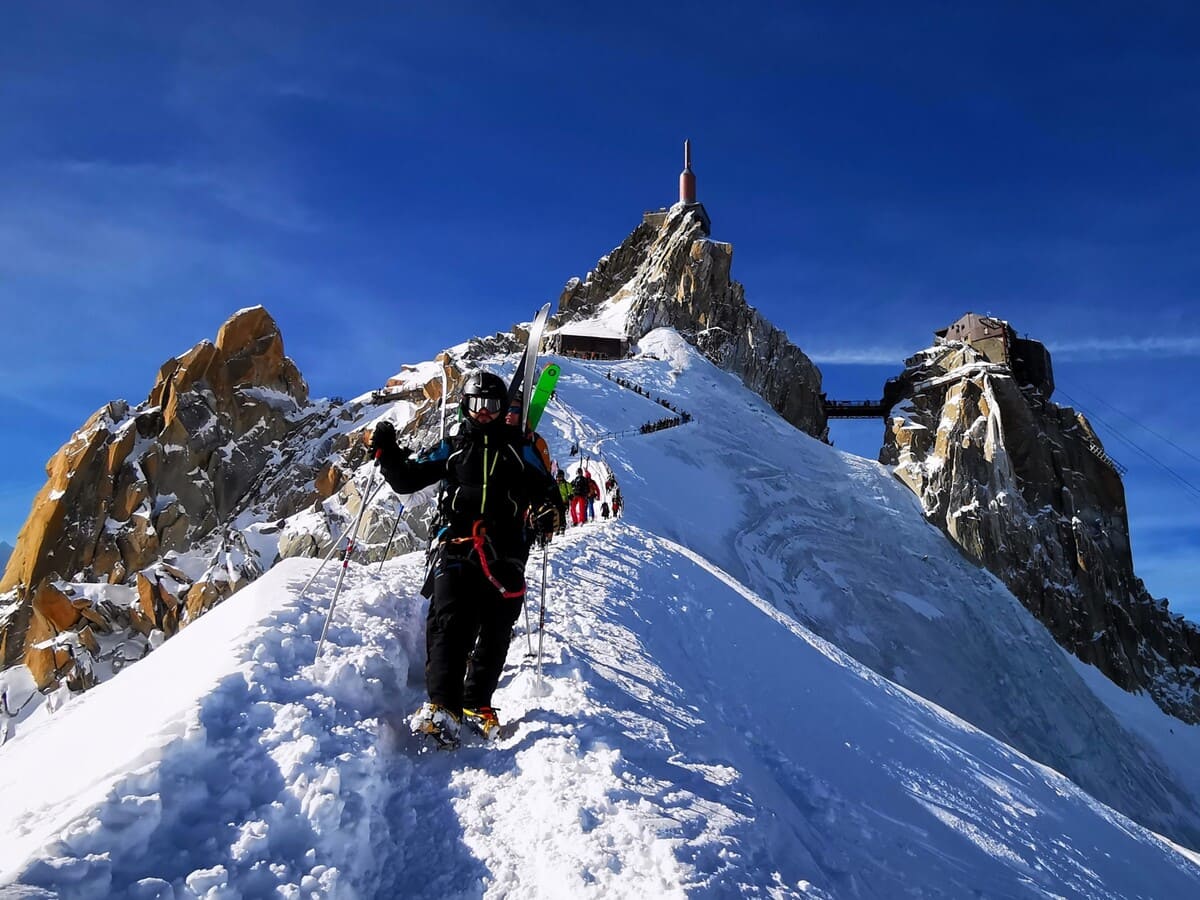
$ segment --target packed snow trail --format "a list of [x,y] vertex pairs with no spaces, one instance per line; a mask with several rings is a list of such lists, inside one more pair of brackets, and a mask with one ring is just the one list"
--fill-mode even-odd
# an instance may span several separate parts
[[[335,579],[325,572],[307,599],[296,596],[318,562],[289,559],[144,660],[2,749],[0,884],[14,880],[68,897],[399,896],[424,897],[895,897],[900,890],[924,897],[1180,897],[1200,894],[1198,860],[1090,799],[1071,783],[859,665],[772,608],[728,575],[672,541],[620,520],[573,529],[550,548],[545,678],[539,683],[518,633],[496,702],[515,730],[495,748],[469,743],[451,754],[426,749],[405,731],[402,718],[422,700],[423,601],[413,594],[422,574],[419,554],[350,571],[321,662],[311,661]],[[531,599],[537,595],[538,555],[531,562]]]

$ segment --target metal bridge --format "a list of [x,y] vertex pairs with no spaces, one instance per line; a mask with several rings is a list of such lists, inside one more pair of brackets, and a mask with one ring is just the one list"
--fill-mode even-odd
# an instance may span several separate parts
[[827,400],[823,402],[826,419],[839,418],[881,419],[886,417],[891,408],[891,404],[885,404],[884,400],[846,401]]

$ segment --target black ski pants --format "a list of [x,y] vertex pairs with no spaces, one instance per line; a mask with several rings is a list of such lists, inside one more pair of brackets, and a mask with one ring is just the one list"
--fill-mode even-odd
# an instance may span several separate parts
[[426,686],[430,701],[454,711],[490,705],[504,666],[513,628],[522,608],[522,597],[505,598],[486,577],[476,559],[443,552],[435,563],[433,587],[427,619]]

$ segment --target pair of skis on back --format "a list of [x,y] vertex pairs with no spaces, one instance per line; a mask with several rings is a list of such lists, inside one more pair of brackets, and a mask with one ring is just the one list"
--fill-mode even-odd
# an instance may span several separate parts
[[552,363],[545,367],[535,383],[534,379],[541,342],[549,315],[550,303],[546,303],[538,312],[531,326],[525,350],[518,364],[508,390],[509,408],[513,406],[518,395],[521,399],[522,407],[521,420],[526,430],[534,430],[539,423],[549,399],[554,390],[559,374],[559,367]]

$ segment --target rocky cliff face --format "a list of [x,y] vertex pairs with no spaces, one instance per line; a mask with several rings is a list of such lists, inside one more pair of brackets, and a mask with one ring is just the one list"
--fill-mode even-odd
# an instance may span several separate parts
[[897,466],[896,475],[918,495],[926,513],[969,556],[997,575],[1064,647],[1127,690],[1147,690],[1161,708],[1187,722],[1200,722],[1200,631],[1149,595],[1133,570],[1123,485],[1085,417],[1018,386],[1007,367],[993,364],[968,344],[948,341],[912,357],[895,387],[902,398],[888,420],[880,461]]
[[685,336],[718,366],[737,375],[793,425],[820,439],[827,437],[819,370],[786,336],[746,303],[743,285],[731,279],[732,245],[709,239],[706,223],[696,207],[676,204],[661,222],[645,221],[583,279],[571,279],[560,296],[556,324],[593,317],[605,307],[621,316],[618,326],[633,342],[657,327],[671,326]]
[[[272,447],[296,429],[308,404],[307,386],[285,354],[277,325],[263,308],[240,310],[221,328],[215,343],[205,341],[163,365],[148,398],[137,407],[116,400],[99,409],[47,463],[48,481],[37,496],[0,583],[0,590],[15,594],[0,629],[4,664],[24,659],[44,687],[70,662],[71,648],[37,646],[78,625],[85,645],[116,626],[172,634],[188,607],[197,614],[251,573],[219,579],[186,573],[171,564],[173,556],[203,540],[228,521],[249,485],[272,458]],[[117,613],[85,599],[69,586],[70,581],[135,585],[141,602]]]

